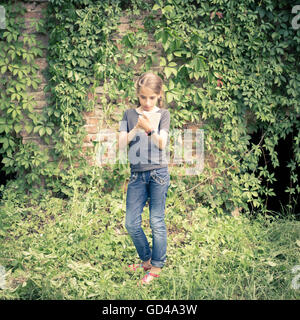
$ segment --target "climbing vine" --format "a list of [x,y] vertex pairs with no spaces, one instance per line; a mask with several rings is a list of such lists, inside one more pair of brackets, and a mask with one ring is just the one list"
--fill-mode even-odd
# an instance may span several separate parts
[[[216,213],[231,212],[237,208],[246,212],[254,210],[267,211],[265,199],[275,195],[272,185],[275,179],[273,170],[280,165],[276,148],[278,142],[292,132],[297,132],[293,139],[292,156],[287,166],[290,170],[290,185],[285,188],[290,197],[289,208],[295,206],[300,190],[297,172],[300,158],[299,139],[300,90],[299,53],[300,30],[291,29],[292,3],[288,5],[282,0],[257,1],[253,0],[233,1],[166,0],[140,1],[49,0],[46,27],[49,34],[48,61],[49,80],[45,90],[51,92],[47,106],[39,117],[33,113],[30,98],[26,97],[26,84],[36,86],[35,68],[29,66],[41,52],[32,37],[22,40],[35,46],[29,51],[23,51],[18,40],[20,25],[15,23],[11,5],[6,6],[10,17],[7,30],[0,31],[0,71],[3,76],[0,83],[6,90],[1,92],[1,150],[6,172],[20,171],[28,183],[36,181],[42,175],[48,188],[71,195],[74,186],[87,189],[91,177],[85,159],[88,152],[83,152],[81,146],[85,136],[83,111],[92,111],[96,103],[95,87],[103,87],[100,103],[104,114],[98,126],[109,127],[121,119],[121,114],[128,106],[136,103],[134,77],[142,72],[155,69],[165,82],[165,99],[171,114],[171,129],[183,128],[188,125],[201,123],[205,133],[206,166],[201,174],[191,177],[179,177],[174,174],[170,190],[174,206],[182,199],[190,206],[200,203]],[[38,133],[45,143],[53,147],[46,151],[40,150],[33,144],[22,145],[17,135],[22,128],[21,121],[24,114],[31,120],[24,127]],[[98,179],[115,183],[128,173],[128,169],[113,165],[108,171],[102,170]],[[118,27],[124,16],[129,19],[133,28],[118,37]],[[144,16],[142,27],[136,24],[136,17]],[[151,38],[161,50],[162,54],[150,45]],[[15,14],[24,14],[22,7],[15,7]],[[259,142],[253,142],[252,135],[260,133]],[[28,61],[26,66],[17,65],[18,60]],[[47,162],[50,155],[55,162]]]
[[[294,129],[298,133],[294,138],[293,157],[287,165],[291,170],[291,183],[285,191],[294,196],[289,206],[295,206],[300,189],[296,170],[299,157],[299,62],[299,48],[297,44],[299,40],[299,33],[289,27],[291,7],[286,5],[284,1],[248,1],[236,2],[215,1],[211,2],[170,0],[171,1],[156,1],[152,9],[161,11],[162,17],[154,27],[156,39],[163,44],[165,58],[161,58],[161,65],[168,80],[167,99],[172,108],[174,119],[177,115],[184,117],[185,111],[191,116],[198,113],[205,120],[206,142],[206,150],[214,155],[215,166],[210,169],[208,165],[197,187],[204,195],[202,202],[220,212],[225,208],[230,211],[237,207],[247,210],[248,202],[254,207],[265,211],[264,198],[275,195],[272,189],[262,184],[264,180],[271,183],[275,180],[272,170],[279,165],[276,149],[279,139],[283,138]],[[250,134],[258,130],[262,132],[259,144],[250,143]],[[259,160],[266,152],[269,156],[271,161],[263,166],[259,166]],[[212,173],[215,177],[212,184],[201,184],[201,180],[205,181]],[[203,77],[203,85],[196,82]]]
[[[39,116],[33,111],[34,105],[33,98],[28,94],[28,89],[36,89],[41,81],[37,75],[38,66],[35,63],[35,59],[42,56],[43,45],[37,40],[35,34],[29,34],[22,32],[25,28],[23,15],[27,11],[21,3],[13,1],[0,1],[0,5],[4,6],[6,14],[6,28],[0,30],[0,86],[1,90],[0,101],[0,137],[2,160],[5,172],[10,173],[18,172],[20,176],[24,177],[26,182],[30,185],[39,180],[39,166],[42,162],[46,163],[47,159],[35,144],[22,145],[22,140],[20,134],[23,127],[29,133],[33,130],[42,134],[46,127],[45,118]],[[31,26],[38,32],[44,33],[42,21],[32,21]],[[49,128],[45,129],[50,133],[53,131]]]

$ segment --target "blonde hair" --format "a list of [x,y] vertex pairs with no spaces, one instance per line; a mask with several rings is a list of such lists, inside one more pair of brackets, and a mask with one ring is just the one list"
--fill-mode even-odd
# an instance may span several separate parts
[[135,87],[137,91],[137,94],[139,94],[141,86],[142,87],[146,87],[151,89],[155,94],[160,95],[160,98],[158,98],[158,107],[163,108],[165,107],[164,102],[163,81],[159,76],[151,72],[146,72],[139,77],[135,83]]

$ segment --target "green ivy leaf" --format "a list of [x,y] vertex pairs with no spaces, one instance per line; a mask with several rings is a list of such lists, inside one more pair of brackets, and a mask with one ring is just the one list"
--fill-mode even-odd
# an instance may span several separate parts
[[152,9],[154,11],[161,9],[159,8],[161,7],[157,4],[155,4]]
[[30,124],[26,124],[25,127],[26,132],[29,134],[30,134],[33,128],[34,127]]
[[165,67],[164,70],[165,73],[167,78],[169,78],[173,71],[172,72],[172,68],[168,67]]
[[41,127],[43,128],[40,128],[39,132],[40,136],[43,136],[45,133],[45,128]]
[[19,133],[21,131],[22,127],[20,124],[16,123],[14,126],[14,129],[16,133]]
[[6,65],[1,68],[1,73],[4,74],[7,70],[7,66]]
[[164,57],[160,57],[160,66],[166,66],[166,59]]
[[166,99],[167,103],[171,103],[173,101],[174,97],[174,96],[171,92],[167,92],[166,95]]

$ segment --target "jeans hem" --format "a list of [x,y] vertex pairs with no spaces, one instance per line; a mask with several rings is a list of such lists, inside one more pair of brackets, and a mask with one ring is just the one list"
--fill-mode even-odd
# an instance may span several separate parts
[[151,261],[151,265],[158,268],[163,268],[165,264],[164,263],[156,262],[153,263],[153,261]]
[[[145,259],[146,260],[142,259],[140,259],[144,262],[145,262],[151,260],[151,255],[150,257]],[[151,262],[152,261],[150,261],[150,262]]]

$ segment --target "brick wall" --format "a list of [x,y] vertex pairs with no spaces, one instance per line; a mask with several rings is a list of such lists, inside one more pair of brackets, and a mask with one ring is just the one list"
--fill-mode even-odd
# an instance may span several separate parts
[[[45,10],[48,4],[46,0],[40,0],[38,1],[22,3],[27,11],[24,16],[25,20],[25,28],[22,32],[22,34],[34,35],[37,41],[42,43],[44,47],[43,52],[43,57],[35,59],[35,63],[39,68],[37,72],[37,76],[41,82],[37,89],[33,89],[32,87],[27,87],[27,92],[33,99],[35,103],[34,106],[34,111],[40,114],[47,103],[46,100],[48,93],[44,93],[44,89],[47,83],[47,81],[42,72],[47,68],[47,62],[46,58],[47,54],[48,41],[49,37],[40,33],[36,33],[35,27],[30,26],[32,21],[43,18],[42,10]],[[23,139],[24,144],[30,141],[34,141],[39,144],[43,148],[45,148],[38,134],[30,133],[29,135],[24,128],[20,133]],[[25,36],[20,36],[21,41]]]

